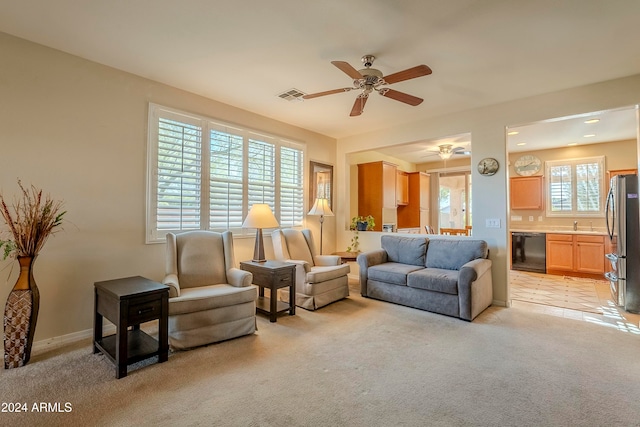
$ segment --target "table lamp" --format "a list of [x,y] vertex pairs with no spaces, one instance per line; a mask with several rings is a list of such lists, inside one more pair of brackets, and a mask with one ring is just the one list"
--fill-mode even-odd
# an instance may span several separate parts
[[323,228],[324,216],[334,216],[334,214],[331,210],[329,206],[328,199],[324,198],[317,198],[312,208],[307,215],[320,216],[320,255],[322,255],[322,240]]
[[262,228],[274,228],[280,226],[268,204],[253,204],[250,210],[242,225],[242,228],[256,228],[256,237],[253,261],[256,262],[264,262],[266,261],[264,249]]

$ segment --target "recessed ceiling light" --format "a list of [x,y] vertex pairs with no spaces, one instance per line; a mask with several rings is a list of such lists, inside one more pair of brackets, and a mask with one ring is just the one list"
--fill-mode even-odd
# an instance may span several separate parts
[[507,133],[507,135],[511,136],[519,134],[519,132],[517,131],[511,131]]
[[566,144],[569,146],[575,146],[579,144],[575,142],[573,143]]
[[596,123],[600,121],[600,119],[596,118],[592,119],[589,119],[583,122],[586,124],[591,124]]
[[526,142],[522,142],[515,144],[518,146],[522,146],[526,145]]
[[585,134],[584,137],[587,138],[594,137],[597,135],[595,134]]

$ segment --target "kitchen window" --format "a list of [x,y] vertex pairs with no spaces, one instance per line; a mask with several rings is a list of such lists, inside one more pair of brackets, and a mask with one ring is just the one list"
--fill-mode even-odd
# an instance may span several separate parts
[[604,216],[604,156],[546,162],[546,174],[548,185],[546,209],[546,216],[567,216],[571,217]]
[[241,227],[243,220],[251,206],[256,203],[265,203],[269,205],[282,227],[302,226],[304,215],[304,145],[275,136],[162,107],[154,104],[149,105],[147,210],[147,243],[162,242],[168,232],[203,229],[218,231],[231,230],[237,235],[245,232]]

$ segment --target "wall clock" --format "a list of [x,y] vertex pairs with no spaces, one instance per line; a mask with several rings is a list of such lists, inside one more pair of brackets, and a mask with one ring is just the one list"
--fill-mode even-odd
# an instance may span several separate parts
[[478,164],[478,172],[482,175],[489,176],[494,175],[498,171],[499,165],[498,161],[493,158],[483,158]]
[[516,160],[514,164],[514,168],[516,173],[521,176],[530,176],[540,171],[542,163],[540,159],[533,155],[523,155]]

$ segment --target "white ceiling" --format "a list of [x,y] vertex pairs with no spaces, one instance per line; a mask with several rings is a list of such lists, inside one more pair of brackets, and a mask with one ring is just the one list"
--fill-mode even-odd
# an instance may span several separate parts
[[[402,1],[382,0],[245,0],[241,2],[218,0],[106,0],[0,0],[0,31],[208,97],[250,111],[337,138],[454,112],[640,73],[640,0],[406,0]],[[377,56],[374,66],[386,75],[424,63],[433,69],[432,75],[394,84],[392,88],[426,99],[420,106],[412,107],[390,99],[373,96],[361,117],[348,117],[356,94],[352,91],[299,102],[282,100],[276,95],[293,87],[309,94],[352,85],[350,78],[329,63],[341,59],[360,69],[360,57],[366,53]]]

